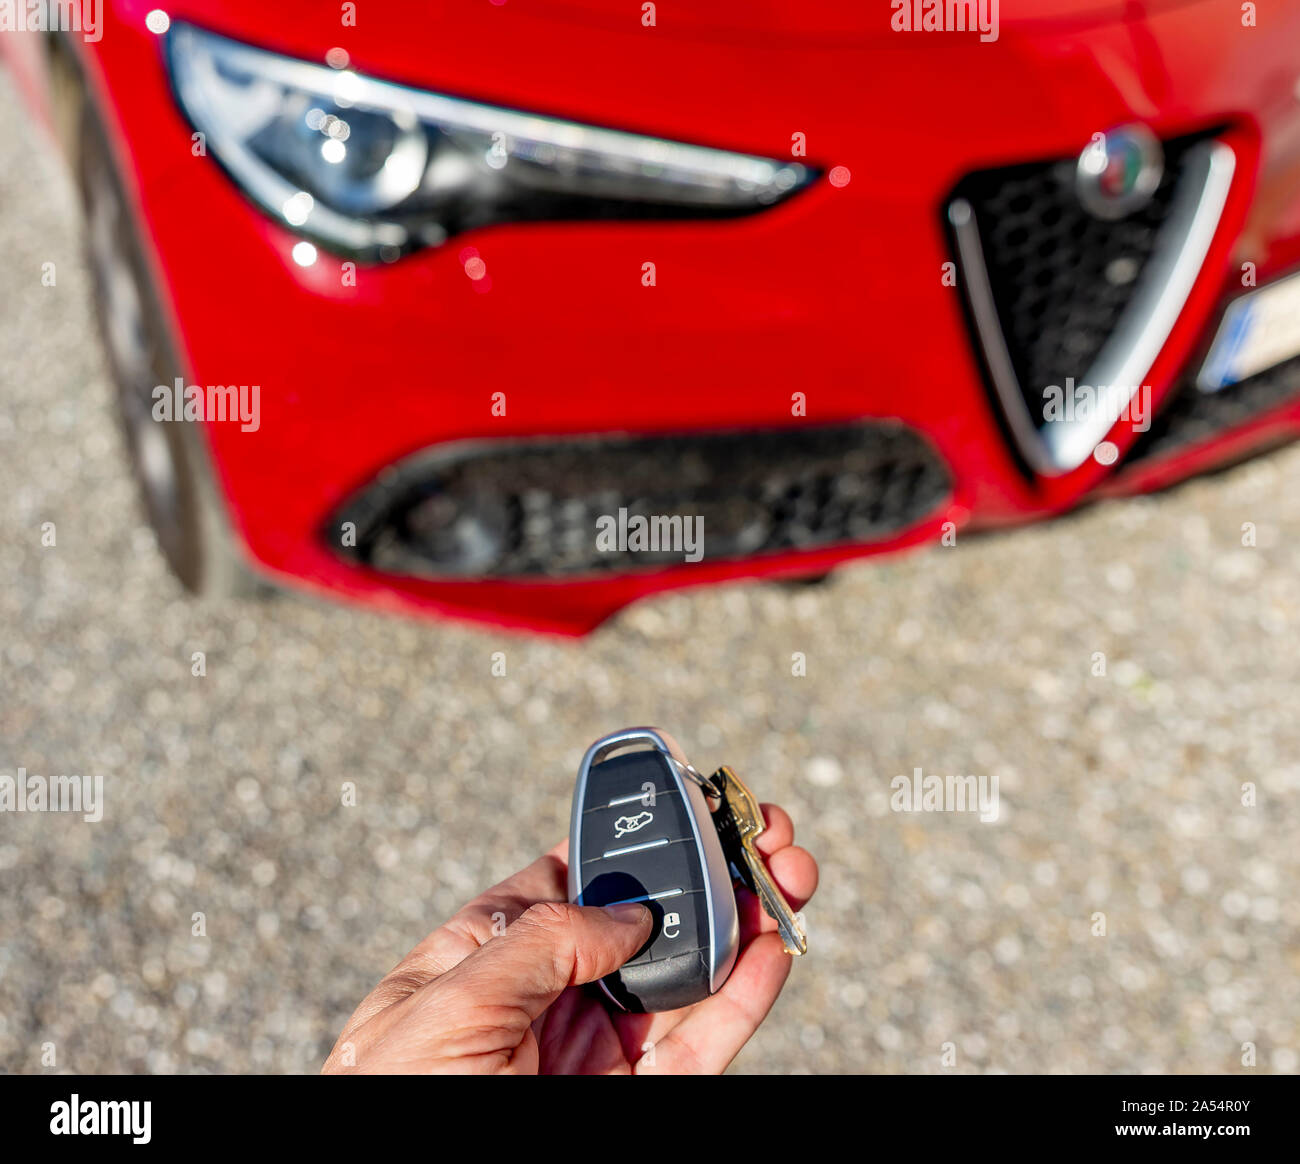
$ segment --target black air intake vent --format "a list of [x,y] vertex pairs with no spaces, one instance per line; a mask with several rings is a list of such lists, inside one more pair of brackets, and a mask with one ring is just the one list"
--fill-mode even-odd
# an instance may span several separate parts
[[950,493],[950,475],[929,444],[910,428],[894,422],[867,422],[843,426],[653,437],[616,436],[494,444],[450,444],[417,456],[382,474],[342,511],[326,536],[337,547],[341,522],[355,522],[358,545],[342,552],[379,571],[424,577],[541,578],[662,567],[685,561],[685,541],[653,551],[598,549],[598,519],[626,514],[629,529],[634,518],[703,519],[702,531],[696,560],[712,561],[894,538],[933,513]]

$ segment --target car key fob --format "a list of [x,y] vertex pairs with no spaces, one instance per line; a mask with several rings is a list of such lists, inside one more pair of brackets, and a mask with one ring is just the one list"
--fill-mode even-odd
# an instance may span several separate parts
[[655,920],[648,942],[618,971],[601,980],[601,988],[618,1007],[629,1012],[655,1012],[675,1009],[704,1000],[719,989],[735,963],[740,943],[737,908],[730,870],[704,793],[709,784],[686,760],[670,735],[649,727],[627,729],[596,740],[584,757],[575,790],[571,819],[568,886],[570,901],[583,906],[639,901],[649,907]]

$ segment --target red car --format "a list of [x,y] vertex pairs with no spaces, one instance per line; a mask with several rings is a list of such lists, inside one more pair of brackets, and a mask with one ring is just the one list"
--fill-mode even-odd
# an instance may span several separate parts
[[648,592],[745,576],[818,577],[845,560],[1055,515],[1099,495],[1148,491],[1291,439],[1300,427],[1300,4],[1277,0],[1046,0],[631,3],[626,0],[469,0],[351,4],[105,0],[53,33],[19,28],[1,37],[13,73],[65,142],[84,194],[99,307],[150,516],[172,567],[191,588],[227,586],[243,572],[384,607],[578,634]]

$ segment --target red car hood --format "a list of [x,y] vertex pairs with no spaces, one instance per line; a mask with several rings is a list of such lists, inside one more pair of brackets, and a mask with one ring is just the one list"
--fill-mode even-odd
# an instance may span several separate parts
[[[895,11],[905,6],[917,7],[917,0],[831,0],[815,5],[787,0],[711,0],[708,4],[665,7],[656,28],[661,32],[680,29],[702,34],[776,33],[789,40],[835,35],[866,39],[895,34],[891,25]],[[1074,21],[1085,22],[1117,19],[1125,14],[1136,20],[1162,9],[1197,2],[1192,0],[1002,0],[979,0],[984,9],[997,9],[1000,28]],[[556,0],[533,7],[557,18],[588,23],[624,23],[629,19],[626,0]]]
[[[816,5],[794,0],[709,0],[709,4],[660,6],[653,32],[641,27],[641,5],[623,0],[479,0],[471,5],[462,0],[388,0],[381,13],[361,5],[356,26],[343,29],[332,16],[324,20],[318,0],[279,0],[271,17],[263,0],[178,0],[166,7],[170,15],[256,40],[259,34],[294,27],[304,32],[313,29],[332,44],[382,25],[396,40],[419,39],[424,31],[478,25],[486,32],[509,22],[545,21],[669,38],[794,45],[858,43],[897,37],[892,22],[897,8],[918,5],[918,0],[826,0]],[[1200,0],[976,0],[996,11],[998,32],[1043,30],[1072,23],[1082,25],[1121,19],[1139,20],[1164,10],[1204,2]],[[116,0],[123,12],[145,11],[157,5],[151,0]]]

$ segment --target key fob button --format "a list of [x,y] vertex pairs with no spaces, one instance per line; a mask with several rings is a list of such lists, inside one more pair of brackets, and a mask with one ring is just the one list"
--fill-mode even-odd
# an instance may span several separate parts
[[631,807],[640,807],[642,800],[648,804],[664,795],[676,791],[676,781],[665,759],[661,756],[643,753],[630,753],[608,759],[590,771],[586,795],[586,808],[591,809],[618,800],[626,801]]
[[690,817],[679,794],[659,794],[653,805],[643,805],[640,800],[627,804],[603,805],[591,809],[582,815],[582,858],[584,862],[602,857],[607,853],[632,855],[643,850],[644,846],[665,840],[672,841],[693,839]]
[[[602,854],[583,860],[581,874],[584,884],[584,895],[593,892],[603,899],[613,883],[605,878],[613,875],[613,870],[629,884],[640,884],[643,888],[629,896],[647,896],[670,890],[689,891],[699,887],[702,877],[697,849],[692,839],[671,840],[661,837],[646,842],[648,847],[632,852],[614,850],[615,855],[606,857]],[[622,897],[600,901],[605,905],[610,900],[627,900]],[[587,888],[598,882],[600,886],[594,889]]]
[[650,960],[672,957],[708,946],[707,907],[703,891],[694,891],[654,902],[655,924],[647,951]]
[[625,965],[639,964],[691,952],[708,946],[707,909],[702,892],[696,890],[644,902],[651,912],[653,920],[651,933],[646,943]]
[[687,892],[644,902],[654,917],[651,933],[645,945],[625,965],[637,964],[676,956],[709,946],[707,907],[703,891]]

